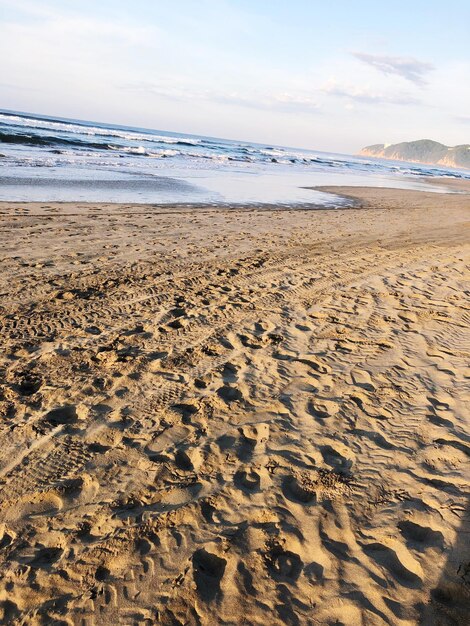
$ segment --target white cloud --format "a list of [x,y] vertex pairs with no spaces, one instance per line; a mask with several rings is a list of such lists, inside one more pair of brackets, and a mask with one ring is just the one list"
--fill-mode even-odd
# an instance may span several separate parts
[[331,79],[320,89],[326,94],[349,99],[358,102],[369,104],[380,104],[409,105],[418,104],[419,102],[416,98],[408,94],[389,94],[374,90],[367,87],[358,87],[349,85],[339,84],[335,79]]
[[392,74],[397,75],[419,86],[426,84],[425,76],[435,68],[432,64],[407,57],[396,57],[376,55],[358,52],[353,52],[352,55],[359,60],[375,68],[381,72],[388,75]]
[[250,91],[243,92],[235,90],[222,90],[202,89],[183,85],[183,81],[179,84],[172,84],[168,81],[158,83],[143,82],[123,85],[121,88],[125,91],[151,95],[181,102],[207,101],[215,103],[265,110],[275,110],[287,112],[291,111],[318,112],[320,107],[317,101],[309,95],[287,92],[272,92]]

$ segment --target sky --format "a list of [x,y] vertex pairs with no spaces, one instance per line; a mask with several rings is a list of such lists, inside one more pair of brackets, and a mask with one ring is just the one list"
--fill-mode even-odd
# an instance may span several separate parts
[[149,128],[353,154],[366,145],[429,138],[451,145],[470,143],[470,0],[395,0],[391,2],[359,0],[0,0],[0,108]]

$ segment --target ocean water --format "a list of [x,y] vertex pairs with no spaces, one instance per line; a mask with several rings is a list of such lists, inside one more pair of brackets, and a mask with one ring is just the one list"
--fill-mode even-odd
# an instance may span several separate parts
[[83,201],[136,202],[160,204],[220,204],[225,205],[248,204],[315,205],[334,206],[342,202],[337,197],[307,188],[320,185],[363,185],[438,190],[439,186],[426,184],[427,179],[433,177],[470,178],[470,172],[424,165],[365,158],[271,145],[221,139],[156,130],[82,121],[0,110],[0,200],[19,201]]

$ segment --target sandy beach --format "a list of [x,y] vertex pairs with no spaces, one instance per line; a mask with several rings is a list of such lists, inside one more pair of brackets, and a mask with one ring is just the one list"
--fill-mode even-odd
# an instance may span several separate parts
[[461,181],[453,194],[356,187],[319,188],[354,200],[355,208],[332,210],[181,208],[138,204],[0,203],[1,249],[0,298],[0,624],[29,625],[298,626],[464,625],[470,610],[469,406],[470,388],[470,183]]

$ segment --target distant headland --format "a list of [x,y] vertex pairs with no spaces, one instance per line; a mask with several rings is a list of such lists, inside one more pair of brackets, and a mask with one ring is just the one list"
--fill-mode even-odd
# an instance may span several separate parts
[[365,147],[358,153],[362,156],[369,156],[387,159],[438,165],[470,169],[470,145],[466,144],[450,147],[435,141],[426,139],[407,142],[403,142],[395,144],[376,144]]

